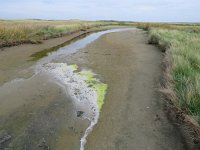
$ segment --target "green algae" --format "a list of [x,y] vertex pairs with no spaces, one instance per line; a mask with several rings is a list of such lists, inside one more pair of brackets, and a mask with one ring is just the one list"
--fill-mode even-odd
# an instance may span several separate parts
[[97,104],[99,111],[100,111],[104,103],[104,102],[106,91],[108,87],[108,85],[103,83],[96,83],[98,84],[94,84],[94,87],[97,93]]
[[83,71],[79,72],[80,75],[85,77],[87,82],[90,81],[98,81],[94,76],[96,75],[90,70],[81,70]]
[[78,69],[78,65],[74,64],[68,66],[71,67],[73,71],[76,71]]
[[88,86],[94,88],[97,94],[97,104],[99,111],[100,111],[104,103],[105,96],[108,85],[99,81],[96,77],[95,79],[95,74],[90,70],[84,70],[78,73],[80,74],[80,75],[85,77],[86,78],[86,82]]

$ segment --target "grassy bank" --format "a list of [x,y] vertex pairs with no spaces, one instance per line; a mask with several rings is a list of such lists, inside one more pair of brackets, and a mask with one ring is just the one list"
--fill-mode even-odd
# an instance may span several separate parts
[[58,37],[75,32],[83,30],[90,28],[109,25],[114,25],[121,24],[121,23],[105,21],[88,21],[70,20],[66,21],[46,20],[0,20],[0,47],[12,46],[21,44],[26,43],[41,43],[42,41],[43,40],[51,38]]
[[167,82],[167,87],[170,92],[169,94],[173,95],[172,99],[175,105],[181,110],[192,116],[200,123],[200,29],[198,24],[184,25],[177,24],[179,25],[168,25],[168,28],[166,25],[162,26],[163,25],[152,26],[150,25],[143,28],[147,29],[149,33],[149,44],[156,44],[160,46],[164,52],[166,49],[166,60],[168,61],[168,65],[166,70]]

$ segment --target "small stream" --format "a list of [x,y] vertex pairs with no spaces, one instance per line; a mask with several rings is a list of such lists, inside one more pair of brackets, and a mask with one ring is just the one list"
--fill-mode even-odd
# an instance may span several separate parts
[[104,31],[100,31],[100,32],[93,33],[81,39],[70,44],[58,49],[57,51],[50,53],[49,53],[47,57],[45,57],[39,61],[38,62],[39,65],[53,61],[55,61],[61,58],[62,57],[69,55],[76,52],[80,49],[85,47],[88,44],[94,41],[100,37],[101,36],[108,33],[116,32],[120,32],[130,30],[134,28],[121,28],[119,29],[112,29]]

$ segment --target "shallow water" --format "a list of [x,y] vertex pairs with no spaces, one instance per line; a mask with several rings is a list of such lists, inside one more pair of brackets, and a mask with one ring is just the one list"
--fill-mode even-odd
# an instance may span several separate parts
[[123,28],[119,29],[113,29],[104,31],[96,32],[98,33],[93,33],[89,35],[84,38],[74,42],[75,43],[71,43],[71,44],[58,49],[57,51],[50,53],[49,53],[47,57],[45,57],[38,62],[39,65],[53,61],[57,61],[58,62],[60,58],[62,58],[68,55],[72,54],[76,52],[80,49],[84,47],[88,44],[94,41],[100,37],[101,36],[108,33],[116,32],[120,32],[129,30],[133,30],[133,28]]
[[[96,102],[91,103],[92,98],[85,97],[85,101],[79,101],[80,99],[76,99],[71,92],[70,87],[75,84],[74,80],[81,80],[79,79],[74,79],[74,75],[70,76],[66,74],[65,65],[65,57],[77,52],[77,51],[106,33],[125,31],[131,29],[113,29],[111,30],[103,31],[92,34],[71,44],[58,49],[57,51],[50,53],[45,57],[39,61],[33,66],[35,73],[31,78],[27,79],[14,80],[14,81],[7,83],[0,87],[0,135],[4,138],[5,135],[1,135],[1,133],[6,133],[6,135],[10,135],[12,138],[3,143],[0,148],[28,149],[46,149],[49,147],[52,149],[71,149],[76,150],[80,149],[83,150],[84,148],[85,139],[98,119],[99,113],[96,108]],[[81,85],[78,89],[85,89]],[[81,84],[77,81],[76,87]],[[95,111],[91,109],[95,107]],[[72,79],[74,81],[67,81]]]

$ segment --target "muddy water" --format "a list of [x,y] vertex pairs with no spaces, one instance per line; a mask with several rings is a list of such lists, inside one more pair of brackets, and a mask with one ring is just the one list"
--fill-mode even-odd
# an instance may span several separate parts
[[[11,148],[15,150],[28,149],[32,150],[41,149],[55,149],[62,150],[67,149],[73,150],[80,149],[81,139],[84,135],[86,130],[90,124],[94,113],[91,107],[93,107],[90,101],[80,102],[74,99],[69,92],[68,85],[64,84],[65,79],[61,79],[56,76],[61,72],[52,72],[55,68],[61,66],[67,62],[68,64],[75,63],[76,65],[76,61],[71,62],[68,58],[79,52],[77,51],[106,33],[125,31],[131,29],[114,29],[112,30],[104,31],[92,34],[82,39],[62,48],[58,49],[58,51],[51,53],[46,57],[37,62],[36,65],[26,69],[36,72],[31,78],[25,79],[17,79],[6,83],[0,87],[0,138],[4,141],[0,145],[0,149]],[[86,68],[91,69],[84,63],[79,65],[81,69]],[[98,112],[96,112],[94,117],[98,117]],[[63,71],[62,67],[59,71]],[[50,65],[50,67],[45,67]]]

